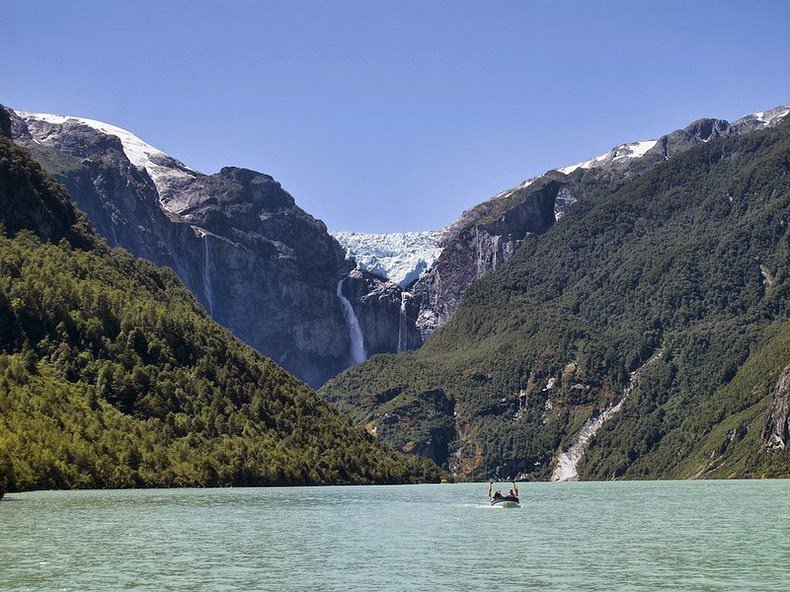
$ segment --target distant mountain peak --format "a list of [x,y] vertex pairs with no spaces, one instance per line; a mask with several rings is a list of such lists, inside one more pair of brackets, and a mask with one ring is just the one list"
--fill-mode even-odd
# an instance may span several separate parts
[[584,161],[568,166],[555,169],[565,174],[569,174],[580,168],[585,169],[595,168],[604,164],[628,158],[640,158],[657,144],[657,139],[645,140],[637,141],[617,146],[602,154]]
[[[708,119],[697,120],[685,128],[689,132],[693,128],[712,128],[699,139],[706,142],[713,131],[712,127],[731,127],[739,131],[752,131],[776,125],[780,120],[790,112],[790,107],[784,106],[779,106],[772,109],[747,115],[730,124],[724,120]],[[625,159],[640,159],[658,144],[659,139],[649,139],[631,142],[619,145],[602,154],[568,166],[552,169],[568,175],[578,169],[588,169],[601,167]],[[720,122],[721,126],[712,125]]]

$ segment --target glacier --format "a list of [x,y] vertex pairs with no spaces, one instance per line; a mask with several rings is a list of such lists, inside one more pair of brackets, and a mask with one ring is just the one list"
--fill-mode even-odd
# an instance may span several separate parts
[[424,272],[431,267],[442,251],[440,243],[444,230],[394,233],[330,232],[346,251],[357,263],[358,269],[368,272],[398,284],[402,288],[406,288]]

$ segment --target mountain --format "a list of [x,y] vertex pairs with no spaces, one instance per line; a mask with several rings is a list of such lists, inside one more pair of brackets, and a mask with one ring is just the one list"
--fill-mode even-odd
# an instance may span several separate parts
[[349,300],[362,322],[367,353],[399,352],[420,347],[436,329],[448,322],[468,288],[513,255],[527,236],[544,234],[560,219],[576,200],[585,195],[593,196],[613,191],[632,176],[640,174],[680,152],[722,136],[742,134],[776,125],[790,110],[785,106],[749,115],[732,123],[719,119],[701,119],[657,139],[631,142],[617,146],[602,154],[575,164],[554,169],[502,192],[465,212],[450,227],[434,232],[390,234],[333,233],[358,267],[349,279]]
[[[123,247],[135,255],[172,268],[217,321],[232,330],[235,335],[310,384],[319,385],[352,362],[349,327],[337,292],[339,283],[355,266],[322,222],[305,213],[271,176],[230,166],[211,176],[197,172],[121,128],[90,119],[10,111],[14,140],[26,148],[61,183],[110,245]],[[383,349],[376,343],[370,343],[371,352]],[[391,321],[397,326],[397,311]]]
[[[438,469],[386,449],[317,397],[315,393],[216,324],[171,271],[108,246],[70,201],[67,193],[28,154],[9,139],[10,119],[0,110],[0,298],[0,491],[56,488],[206,486],[328,483],[372,483],[438,480]],[[76,161],[82,167],[120,166],[145,186],[150,180],[148,174],[137,176],[118,155],[107,163]],[[105,137],[90,136],[116,150],[118,143]],[[218,184],[241,173],[222,174]],[[274,198],[262,188],[256,195]],[[73,166],[73,161],[60,160],[61,166]]]
[[324,225],[299,208],[292,197],[270,176],[230,166],[211,176],[200,173],[116,126],[89,119],[11,111],[13,136],[62,184],[111,246],[121,246],[137,256],[171,267],[216,320],[233,331],[235,335],[316,388],[343,369],[376,354],[416,349],[451,317],[468,288],[513,255],[527,237],[546,233],[578,199],[607,193],[677,153],[717,137],[738,134],[774,125],[788,109],[779,108],[730,122],[714,119],[700,120],[658,139],[627,143],[581,163],[556,169],[511,188],[463,213],[457,221],[442,231],[380,235],[357,233],[329,233]]
[[439,244],[440,252],[434,264],[408,289],[411,295],[414,328],[420,344],[449,320],[467,289],[475,282],[510,258],[528,236],[544,234],[560,219],[577,200],[612,192],[629,179],[646,171],[685,150],[723,136],[736,135],[775,126],[790,111],[789,107],[778,107],[771,110],[748,115],[732,123],[719,119],[701,119],[657,139],[632,142],[614,147],[605,153],[575,164],[554,169],[502,192],[465,212],[441,234]]
[[339,375],[322,388],[323,397],[336,402],[372,434],[402,450],[427,456],[466,478],[515,475],[539,479],[667,478],[790,475],[787,441],[787,383],[782,377],[790,364],[787,264],[790,259],[790,119],[783,108],[734,121],[703,120],[649,143],[629,144],[574,166],[546,173],[473,208],[446,232],[436,264],[409,289],[423,302],[421,312],[431,337],[421,349],[396,356],[377,356]]

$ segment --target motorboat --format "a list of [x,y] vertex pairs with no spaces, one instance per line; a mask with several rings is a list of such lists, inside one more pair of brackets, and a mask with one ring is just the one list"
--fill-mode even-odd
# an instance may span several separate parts
[[520,507],[519,497],[515,496],[504,496],[497,498],[492,498],[490,501],[491,506],[495,507],[512,508],[516,508]]
[[493,485],[494,481],[492,479],[489,483],[488,495],[490,500],[491,507],[514,508],[518,508],[520,505],[518,486],[512,481],[512,487],[508,493],[508,495],[504,495],[499,491],[493,492]]

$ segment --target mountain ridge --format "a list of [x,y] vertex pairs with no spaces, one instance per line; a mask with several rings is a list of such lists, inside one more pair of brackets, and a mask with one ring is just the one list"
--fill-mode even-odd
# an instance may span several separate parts
[[[95,120],[20,112],[13,124],[16,139],[26,145],[68,189],[108,241],[174,270],[217,320],[232,329],[235,334],[315,387],[355,362],[353,324],[362,327],[363,350],[370,355],[416,349],[449,320],[468,287],[509,259],[530,235],[546,233],[584,193],[606,194],[619,184],[683,150],[717,137],[775,125],[786,106],[742,117],[732,124],[720,119],[701,119],[658,139],[620,145],[596,157],[547,172],[500,193],[463,212],[455,222],[435,233],[396,233],[388,235],[332,235],[323,223],[304,212],[271,176],[229,166],[210,176],[193,170],[125,130]],[[343,299],[349,301],[356,323],[349,324]]]

